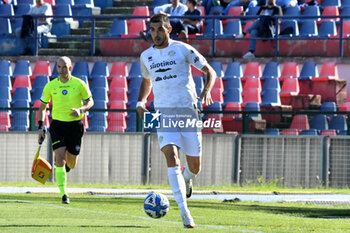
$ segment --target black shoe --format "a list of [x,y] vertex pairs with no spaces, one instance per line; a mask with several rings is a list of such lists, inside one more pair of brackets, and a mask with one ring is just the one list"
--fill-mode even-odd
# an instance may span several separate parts
[[66,194],[62,196],[62,204],[69,204],[70,202],[69,198]]
[[66,172],[69,172],[71,169],[67,166],[69,165],[65,164],[65,168]]

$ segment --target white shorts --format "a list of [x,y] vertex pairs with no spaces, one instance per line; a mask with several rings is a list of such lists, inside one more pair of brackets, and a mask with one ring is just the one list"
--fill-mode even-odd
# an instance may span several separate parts
[[160,144],[160,149],[161,149],[165,146],[171,144],[173,144],[179,147],[181,151],[182,151],[187,155],[197,157],[201,156],[202,146],[201,147],[202,137],[202,133],[200,132],[157,132],[159,144]]

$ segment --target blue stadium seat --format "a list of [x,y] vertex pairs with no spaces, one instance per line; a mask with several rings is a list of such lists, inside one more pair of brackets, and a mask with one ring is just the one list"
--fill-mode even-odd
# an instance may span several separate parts
[[1,5],[0,6],[0,16],[14,16],[14,12],[13,5],[11,4],[3,4]]
[[309,123],[310,127],[310,129],[316,129],[320,132],[325,129],[329,129],[328,124],[328,120],[326,115],[324,114],[319,114],[312,117],[311,118]]
[[229,37],[227,38],[233,37],[237,37],[237,36],[242,34],[242,25],[240,20],[236,20],[234,21],[229,21],[227,24],[223,33],[223,37]]
[[59,76],[58,72],[57,71],[57,63],[56,61],[54,67],[53,65],[52,73],[50,79],[53,79]]
[[129,79],[138,78],[142,78],[140,63],[140,61],[136,61],[132,63],[129,73],[129,76],[127,77],[128,81]]
[[212,6],[210,10],[209,15],[222,15],[224,10],[224,7],[222,6]]
[[266,89],[262,98],[261,107],[270,107],[281,106],[281,102],[279,92],[277,89]]
[[239,89],[235,88],[233,89],[229,89],[225,92],[224,99],[224,104],[228,103],[229,102],[233,102],[242,103],[242,98],[241,91]]
[[286,20],[282,21],[282,26],[280,34],[280,36],[285,37],[290,37],[299,36],[299,28],[297,20]]
[[319,133],[317,129],[305,129],[301,131],[300,134],[301,135],[318,135]]
[[31,97],[30,92],[28,87],[17,87],[12,97],[12,103],[11,101],[12,105],[15,101],[20,100],[27,100],[29,102],[31,101]]
[[[107,109],[107,102],[105,101],[101,101],[97,100],[93,102],[95,103],[94,104],[92,108],[90,109]],[[89,113],[88,117],[90,118],[95,114],[104,114],[106,117],[108,114],[108,112],[107,111],[103,112],[97,111],[89,111]]]
[[88,63],[83,61],[84,62],[76,62],[73,67],[72,71],[72,75],[76,77],[78,77],[80,78],[84,76],[87,78],[89,78],[89,68]]
[[[54,16],[72,16],[72,12],[71,5],[67,4],[61,5],[63,4],[60,4],[52,7],[53,13]],[[58,17],[53,19],[53,21],[60,22],[72,21],[73,19],[69,17],[67,18]]]
[[13,77],[15,77],[19,75],[25,75],[30,76],[32,75],[32,71],[29,60],[18,60],[16,63],[15,68],[13,72],[12,78]]
[[[11,107],[10,102],[9,100],[0,99],[0,108],[9,108]],[[8,112],[6,113],[11,114],[11,111],[9,110],[3,110],[5,111],[0,111],[1,112]]]
[[[247,102],[245,106],[243,111],[260,111],[260,104],[257,102]],[[254,120],[261,120],[262,118],[261,119],[261,114],[256,113],[252,113],[250,114],[249,115],[249,119]]]
[[38,88],[33,88],[32,91],[32,93],[30,105],[32,105],[36,102],[35,101],[40,99],[42,95],[43,89],[45,87],[36,87]]
[[[293,16],[297,17],[301,16],[301,11],[299,6],[293,6],[295,7],[289,6],[288,8],[287,6],[284,16]],[[288,20],[292,20],[290,19],[285,19]],[[297,20],[299,20],[298,18]]]
[[106,62],[95,62],[92,69],[90,76],[91,79],[94,79],[96,77],[103,77],[107,78],[109,75],[109,71],[108,66]]
[[105,88],[108,92],[109,88],[107,78],[103,76],[99,77],[97,76],[93,78],[91,83],[90,88],[92,91],[95,88]]
[[270,89],[274,89],[278,91],[279,93],[281,90],[280,83],[279,79],[273,78],[269,78],[271,79],[266,79],[263,86],[261,93],[262,97],[264,95],[265,91],[269,90]]
[[[249,7],[246,13],[246,16],[256,16],[260,8],[260,6],[256,6],[254,7]],[[251,20],[253,19],[248,19]]]
[[101,8],[101,12],[103,12],[105,8],[109,7],[113,7],[114,0],[103,0],[97,1],[95,0],[94,3],[96,7],[100,7]]
[[126,20],[114,20],[112,25],[108,34],[104,34],[104,37],[113,36],[119,37],[124,34],[128,34],[128,28]]
[[299,31],[299,37],[313,37],[318,36],[318,30],[317,25],[315,20],[303,20],[301,24],[301,27]]
[[227,91],[229,91],[231,89],[238,89],[241,93],[243,89],[241,79],[239,78],[229,78],[231,79],[227,79],[223,94],[226,95]]
[[[303,13],[303,16],[320,16],[320,11],[319,6],[309,6],[305,7],[305,9]],[[313,18],[311,17],[307,19],[303,19],[303,21],[311,20],[315,20],[319,21],[320,19],[319,17],[315,17]]]
[[203,78],[201,77],[195,77],[193,78],[195,83],[196,88],[198,88],[202,90],[203,90],[204,86]]
[[34,5],[35,3],[35,1],[33,0],[17,0],[17,5],[23,5],[21,4],[28,5],[29,4],[30,5]]
[[128,93],[130,93],[134,91],[136,91],[138,93],[139,90],[142,82],[142,78],[134,78],[130,80],[128,89]]
[[0,18],[0,35],[10,35],[12,33],[12,29],[10,21],[10,19],[6,18],[7,19],[3,18]]
[[[14,12],[16,16],[21,16],[25,15],[29,12],[30,8],[30,5],[28,4],[21,4],[14,6]],[[21,17],[17,18],[14,18],[11,23],[13,33],[14,32],[17,30],[21,29],[23,20],[23,18]]]
[[314,62],[305,62],[303,65],[302,69],[298,78],[298,80],[302,81],[305,80],[312,80],[313,77],[319,77],[318,69],[316,63]]
[[[320,112],[335,112],[337,111],[337,107],[335,102],[323,102],[321,105]],[[335,114],[327,114],[327,116],[332,116],[337,113],[333,113]]]
[[74,0],[74,6],[81,6],[90,7],[94,7],[94,1],[92,0]]
[[341,132],[342,131],[347,131],[348,129],[346,119],[347,118],[343,115],[337,115],[339,116],[334,116],[332,117],[330,122],[329,123],[329,129],[335,129],[337,132],[337,134]]
[[[340,15],[341,16],[350,16],[350,2],[349,0],[349,5],[343,7],[341,12]],[[350,19],[350,18],[345,18],[343,19],[349,21]]]
[[6,100],[10,101],[12,100],[11,91],[9,87],[1,86],[0,87],[0,100]]
[[40,76],[36,76],[36,77],[33,84],[32,89],[32,90],[36,88],[42,88],[49,82],[50,82],[49,76],[45,75],[38,75]]
[[220,78],[224,76],[224,73],[222,63],[218,61],[213,61],[209,62],[209,63],[213,68],[216,72],[217,76],[217,78]]
[[242,67],[240,62],[230,62],[227,66],[224,75],[223,80],[227,80],[231,78],[241,78],[243,76],[243,72]]
[[333,36],[337,36],[337,30],[335,21],[331,20],[329,21],[324,21],[322,22],[318,32],[318,35],[321,37],[328,37],[326,38]]
[[12,89],[12,85],[10,76],[6,75],[0,75],[0,87],[6,87],[10,89],[11,91]]
[[266,135],[280,135],[279,129],[277,128],[267,128],[264,133]]
[[128,119],[127,124],[127,126],[126,131],[129,132],[136,132],[137,128],[137,116],[135,112],[129,112],[126,118]]
[[28,131],[29,125],[29,114],[24,111],[20,111],[13,114],[12,119],[11,127],[10,130],[13,131]]
[[279,64],[276,62],[271,61],[267,63],[266,63],[261,79],[262,80],[273,78],[277,78],[280,77],[281,73],[280,71]]
[[214,31],[215,36],[222,35],[223,35],[223,25],[221,20],[217,19],[215,19],[215,27],[215,29],[213,24],[214,22],[212,19],[208,19],[205,21],[206,27],[205,26],[204,36],[205,36],[209,37],[213,35],[213,29]]
[[108,97],[107,90],[104,88],[102,88],[98,87],[100,88],[95,88],[91,90],[92,94],[94,100],[98,100],[108,102]]
[[322,5],[322,7],[331,6],[335,6],[340,7],[342,4],[340,0],[323,0],[322,3],[321,7]]
[[11,62],[7,60],[0,60],[0,74],[3,75],[12,76]]
[[[207,106],[205,110],[206,111],[222,111],[222,104],[219,102],[215,102],[212,104]],[[206,120],[207,119],[209,115],[217,115],[221,113],[205,113],[203,117],[203,120]]]
[[108,126],[107,118],[104,112],[95,112],[91,117],[91,119],[89,123],[89,126],[88,131],[103,132],[105,132]]
[[56,6],[59,5],[65,5],[69,4],[70,5],[74,5],[74,0],[59,0],[56,2]]
[[[91,7],[84,5],[77,5],[75,4],[71,6],[72,10],[72,13],[73,17],[78,16],[92,16],[92,7]],[[76,18],[76,19],[79,23],[79,27],[82,27],[84,21],[90,21],[90,19],[86,18]]]

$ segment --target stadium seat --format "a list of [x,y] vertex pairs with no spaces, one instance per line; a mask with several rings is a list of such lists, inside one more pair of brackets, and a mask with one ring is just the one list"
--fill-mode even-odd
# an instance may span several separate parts
[[0,73],[3,77],[3,75],[9,76],[12,76],[11,62],[8,60],[0,60]]
[[254,78],[260,78],[262,76],[262,72],[261,67],[259,63],[260,62],[248,62],[245,67],[243,75],[243,79],[245,79],[249,77]]
[[[301,17],[301,11],[299,6],[288,6],[285,11],[285,12],[284,16],[293,16],[297,18],[297,20],[300,15]],[[288,21],[292,19],[287,19]]]
[[266,135],[280,135],[279,129],[277,128],[267,128],[264,133]]
[[322,3],[322,5],[320,6],[324,7],[324,9],[328,6],[333,6],[340,7],[342,4],[340,0],[323,0]]
[[14,12],[13,5],[11,4],[0,4],[0,16],[14,16]]
[[336,136],[337,135],[336,130],[332,129],[327,129],[329,130],[322,130],[321,135],[326,136]]
[[12,77],[15,77],[21,75],[26,75],[30,76],[32,75],[32,71],[29,60],[18,60],[16,63],[15,68],[13,72]]
[[193,79],[195,83],[196,89],[198,88],[199,89],[202,91],[204,87],[204,85],[203,78],[201,77],[193,77]]
[[102,76],[98,77],[100,76],[95,76],[92,80],[90,87],[91,91],[92,90],[95,88],[105,88],[107,92],[109,89],[109,87],[108,82],[106,77]]
[[220,77],[216,78],[213,88],[219,89],[223,92],[224,91],[224,87],[223,83],[222,78],[218,78]]
[[129,71],[129,75],[127,79],[130,80],[128,79],[138,78],[142,78],[140,63],[140,61],[136,61],[134,62],[133,62]]
[[[254,20],[250,20],[248,21],[244,24],[243,31],[244,32],[246,32],[249,27],[254,23]],[[246,39],[250,38],[250,34],[249,33],[245,33],[247,34],[243,37],[246,38],[248,38]],[[242,24],[244,22],[243,20]]]
[[107,90],[104,88],[93,88],[95,89],[91,90],[93,99],[97,101],[98,100],[108,102],[109,98],[108,100]]
[[223,25],[221,20],[219,19],[215,19],[214,21],[211,19],[207,19],[205,22],[205,27],[204,36],[209,37],[213,36],[213,32],[215,36],[218,36],[223,35]]
[[0,108],[8,108],[8,110],[1,110],[0,112],[8,112],[6,113],[11,114],[11,110],[10,109],[11,107],[10,100],[2,99],[0,99]]
[[218,102],[222,103],[224,102],[223,99],[223,90],[214,88],[211,91],[211,96],[214,102]]
[[108,79],[113,79],[115,77],[127,77],[129,73],[128,74],[128,69],[126,63],[127,62],[113,62]]
[[[53,22],[58,22],[69,23],[73,21],[73,18],[67,16],[72,16],[72,12],[71,5],[67,4],[60,4],[53,7],[52,6],[53,14],[55,17],[53,20]],[[66,16],[66,17],[63,18],[62,16]]]
[[324,114],[317,114],[319,115],[312,116],[309,123],[310,127],[310,129],[315,129],[319,131],[320,132],[325,129],[329,129],[328,124],[328,119],[326,115]]
[[[320,112],[335,112],[337,111],[337,107],[335,102],[323,102],[321,105]],[[334,115],[335,114],[337,113],[330,114],[332,113],[327,113],[328,118],[329,117]]]
[[11,101],[12,99],[11,92],[9,87],[1,86],[0,87],[0,100],[6,100]]
[[303,21],[308,21],[312,20],[311,21],[315,20],[319,21],[320,19],[320,18],[316,16],[320,16],[320,11],[319,6],[307,6],[304,11],[302,15],[305,16],[315,16],[315,18],[311,18],[303,19]]
[[109,94],[109,99],[110,101],[114,101],[115,100],[128,102],[128,98],[126,89],[122,88],[112,88],[114,89],[110,89]]
[[313,77],[312,80],[315,81],[326,81],[335,79],[339,79],[338,70],[337,64],[334,62],[324,62],[322,65],[321,70],[319,76],[320,77]]
[[68,5],[66,4],[70,5],[74,5],[74,0],[58,0],[56,3],[56,5]]
[[32,106],[35,102],[36,101],[40,99],[42,95],[43,91],[43,88],[45,87],[36,87],[38,88],[34,88],[30,91],[32,92],[31,101],[30,103]]
[[299,77],[300,73],[299,72],[299,68],[297,63],[295,62],[285,62],[282,70],[280,79],[283,80],[286,78],[295,78]]
[[[247,102],[243,110],[243,111],[247,112],[248,111],[260,111],[260,103],[258,102]],[[261,114],[257,113],[250,113],[249,115],[249,119],[252,120],[261,120],[262,118],[261,119]]]
[[209,63],[213,68],[216,72],[217,78],[222,78],[224,75],[223,67],[221,62],[217,61],[211,61],[213,62],[209,62]]
[[346,121],[346,117],[343,115],[339,115],[337,116],[333,116],[330,121],[328,126],[329,129],[333,129],[337,131],[338,134],[341,131],[347,131],[348,129],[347,123]]
[[15,101],[20,100],[27,100],[29,102],[31,101],[31,97],[29,88],[27,87],[17,87],[12,97],[12,105]]
[[301,23],[301,26],[299,30],[299,37],[302,38],[309,37],[313,37],[318,36],[318,30],[317,25],[315,20],[308,20],[304,19]]
[[241,21],[236,19],[235,21],[229,21],[226,26],[222,37],[225,38],[234,38],[240,35],[242,35],[242,26]]
[[247,9],[246,16],[256,16],[260,8],[259,6],[254,6],[256,7],[250,7]]
[[292,37],[299,36],[299,28],[297,20],[285,20],[283,21],[282,22],[282,26],[280,34],[281,37]]
[[282,135],[299,135],[300,133],[301,132],[297,129],[285,129],[281,131]]
[[88,8],[93,8],[94,6],[94,1],[92,0],[74,0],[74,6],[84,6]]
[[108,118],[108,127],[106,131],[111,132],[125,132],[127,125],[125,117],[126,115],[125,113],[117,112],[110,112]]
[[122,37],[138,37],[140,31],[146,31],[147,29],[145,20],[141,19],[137,18],[139,19],[132,19],[128,21],[127,20],[128,30],[128,34],[126,35],[122,35]]
[[318,135],[318,131],[315,129],[309,129],[305,130],[301,130],[300,135]]
[[[104,101],[97,100],[93,102],[95,103],[94,104],[91,109],[92,110],[100,110],[102,109],[107,110],[107,103]],[[99,111],[89,111],[88,119],[89,118],[90,118],[95,114],[104,114],[106,117],[108,114],[108,112],[107,111],[103,112]]]
[[300,130],[310,129],[308,115],[304,114],[298,114],[293,117],[291,124],[289,128],[291,129],[295,129]]
[[[322,14],[322,16],[339,16],[339,11],[337,6],[327,6],[323,9]],[[335,18],[322,18],[321,22],[327,21],[331,21],[329,20],[335,21],[339,21],[339,17]]]
[[298,79],[294,78],[285,78],[282,85],[280,93],[280,97],[296,96],[299,94],[300,90],[299,83]]
[[85,77],[89,79],[89,67],[87,62],[83,61],[84,62],[76,62],[73,67],[72,72],[71,74],[76,77],[81,78],[81,77]]
[[23,112],[18,112],[13,115],[11,123],[11,127],[10,130],[13,131],[28,131],[29,125],[29,114],[25,112],[21,111]]
[[[224,106],[224,111],[239,111],[239,113],[242,109],[241,103],[235,102],[227,102]],[[224,113],[222,119],[223,122],[229,122],[233,120],[234,119],[242,119],[242,114],[240,113],[230,114],[232,113]]]
[[326,37],[324,38],[336,37],[337,35],[337,30],[335,21],[331,20],[329,21],[324,21],[322,22],[318,32],[319,37]]
[[17,5],[23,5],[21,4],[29,5],[27,4],[31,5],[34,5],[35,3],[35,1],[33,0],[17,0]]
[[229,62],[227,66],[225,71],[223,79],[224,81],[229,79],[232,78],[239,78],[243,77],[243,72],[242,67],[240,62]]
[[133,11],[132,15],[135,16],[150,16],[150,12],[148,6],[136,6]]
[[227,91],[229,91],[231,89],[238,89],[241,93],[243,89],[242,87],[242,83],[240,79],[241,78],[229,78],[231,79],[227,79],[224,89],[224,93],[222,94],[226,95]]
[[138,94],[138,90],[139,91],[142,80],[142,78],[132,78],[129,83],[128,92],[129,93],[136,91]]
[[45,75],[50,76],[52,75],[51,70],[50,64],[49,61],[36,61],[34,67],[32,74],[31,79],[34,80],[36,76],[41,75]]
[[109,33],[104,35],[104,37],[109,36],[117,37],[121,37],[121,35],[125,35],[128,34],[128,28],[127,21],[125,20],[114,20],[109,32]]
[[0,18],[0,35],[10,35],[12,33],[12,29],[10,19],[6,18]]
[[305,62],[300,73],[300,76],[297,78],[301,81],[308,80],[312,80],[313,78],[317,78],[319,77],[317,65],[315,62]]
[[132,112],[134,113],[129,112],[127,116],[127,126],[126,131],[129,132],[136,132],[137,128],[137,118],[136,113]]
[[128,89],[127,81],[125,77],[121,76],[117,76],[113,77],[111,81],[109,87],[110,85],[110,89],[117,88],[121,88]]
[[249,102],[254,102],[261,103],[261,93],[255,89],[250,89],[252,88],[245,90],[245,94],[243,96],[243,100],[242,107],[246,107],[244,106]]
[[54,0],[45,0],[43,1],[53,6],[55,6],[56,5],[56,1]]
[[266,79],[263,86],[261,93],[262,97],[264,95],[265,91],[269,90],[270,89],[274,89],[278,91],[279,93],[281,90],[280,83],[278,79],[274,78],[269,78],[271,79]]
[[203,79],[204,75],[200,70],[199,70],[195,67],[193,66],[191,66],[191,73],[194,78],[197,77],[202,77]]
[[266,89],[262,98],[261,107],[270,107],[281,106],[281,102],[279,94],[279,91],[276,89]]
[[279,64],[276,62],[271,61],[267,63],[266,64],[263,71],[261,78],[261,80],[269,79],[272,78],[276,78],[280,77],[281,73],[280,72]]
[[[50,125],[49,114],[50,116],[50,111],[46,111],[45,117],[44,120],[44,124],[48,129]],[[41,104],[41,101],[40,100],[36,100],[33,105],[32,107],[35,108],[39,108]],[[38,111],[36,111],[35,114],[35,119],[36,129],[38,126]]]
[[[109,108],[110,109],[127,109],[126,102],[121,100],[113,100],[115,101],[110,101]],[[126,115],[127,115],[127,112],[121,112]],[[114,112],[109,112],[109,114],[113,113]]]
[[222,15],[224,10],[223,6],[212,6],[210,9],[209,15]]
[[225,91],[224,100],[224,104],[225,104],[229,102],[233,102],[242,103],[242,98],[241,91],[238,89],[228,89],[226,93]]
[[0,112],[0,126],[7,126],[5,127],[10,128],[11,124],[10,116],[8,112]]
[[106,117],[105,113],[101,112],[95,112],[91,117],[91,121],[90,119],[88,131],[101,132],[105,132],[108,126],[107,118]]
[[31,4],[16,4],[18,5],[14,6],[14,14],[17,16],[21,16],[27,14],[29,11],[31,6],[29,5]]
[[[241,6],[231,6],[228,11],[227,14],[227,16],[241,16],[244,11],[243,7]],[[228,22],[232,21],[236,21],[240,19],[238,18],[233,18],[225,20]]]
[[260,93],[262,89],[261,82],[259,78],[254,78],[248,77],[250,78],[246,78],[244,83],[243,86],[243,90],[242,94],[243,96],[245,95],[245,91],[249,89],[256,89],[256,91]]
[[36,77],[33,84],[32,89],[38,88],[42,88],[49,82],[50,82],[49,76],[45,75],[38,75],[40,76],[36,76]]
[[29,76],[23,75],[18,75],[20,76],[16,76],[14,80],[12,92],[15,92],[16,88],[21,87],[27,87],[30,91],[32,88],[31,81]]
[[0,87],[6,87],[10,89],[11,91],[12,89],[12,85],[10,76],[5,75],[1,75],[0,78]]
[[95,62],[92,69],[90,76],[90,79],[94,79],[96,77],[103,77],[107,78],[109,75],[109,71],[108,66],[106,62]]

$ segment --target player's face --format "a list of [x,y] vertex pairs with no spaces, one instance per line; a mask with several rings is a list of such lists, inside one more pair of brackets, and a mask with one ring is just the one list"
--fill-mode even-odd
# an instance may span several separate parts
[[63,60],[59,60],[57,63],[57,71],[60,77],[67,77],[69,76],[69,72],[71,68],[71,65],[66,62]]
[[156,47],[157,48],[165,48],[167,45],[168,47],[170,37],[169,35],[171,30],[171,26],[169,29],[164,26],[162,22],[158,22],[156,23],[151,23],[150,26],[150,30],[151,36]]

